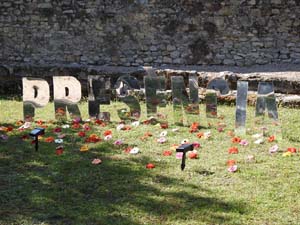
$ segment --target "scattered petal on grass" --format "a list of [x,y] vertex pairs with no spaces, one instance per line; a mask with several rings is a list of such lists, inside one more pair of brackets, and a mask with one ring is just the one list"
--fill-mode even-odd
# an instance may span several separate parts
[[59,133],[63,130],[59,127],[55,128],[53,130],[54,133]]
[[78,136],[81,137],[85,137],[86,135],[87,134],[83,131],[79,131],[81,132],[78,132]]
[[50,143],[54,142],[54,138],[52,137],[47,137],[46,139],[45,137],[45,142]]
[[239,152],[238,148],[236,147],[231,147],[228,149],[228,153],[231,154],[238,154]]
[[260,144],[264,143],[264,139],[263,138],[259,138],[261,139],[257,139],[257,140],[253,142],[256,144]]
[[224,130],[224,128],[223,127],[219,127],[217,128],[218,132],[223,132]]
[[240,143],[241,142],[241,138],[239,137],[233,137],[231,140],[232,143]]
[[116,145],[118,145],[118,146],[123,144],[123,141],[121,140],[117,140],[113,143]]
[[193,125],[190,126],[190,128],[189,132],[192,133],[198,132],[199,124],[200,123],[195,122],[191,124]]
[[24,121],[20,120],[18,120],[18,122],[17,120],[15,124],[18,126],[20,126],[24,124]]
[[18,130],[22,130],[27,129],[31,127],[31,122],[25,122],[23,125],[18,128]]
[[97,165],[102,163],[102,160],[97,158],[96,158],[92,160],[92,164]]
[[160,133],[160,137],[166,137],[168,133],[167,131],[164,131]]
[[87,138],[86,138],[85,142],[88,143],[96,143],[101,141],[101,139],[98,135],[94,134],[89,134],[91,135]]
[[106,130],[105,132],[104,130],[104,134],[105,138],[107,136],[112,136],[112,131],[110,130]]
[[81,125],[79,123],[75,123],[72,125],[72,129],[80,129],[81,127]]
[[228,168],[228,172],[232,172],[232,173],[237,171],[238,168],[237,165],[233,165]]
[[287,150],[287,152],[296,153],[297,151],[297,149],[293,147],[289,147]]
[[254,162],[255,160],[255,156],[253,155],[247,155],[246,160],[248,162]]
[[66,137],[66,134],[61,134],[57,136],[59,139],[62,139]]
[[64,148],[63,150],[63,146],[60,146],[56,147],[56,155],[60,155],[63,154]]
[[227,132],[227,134],[229,137],[233,137],[234,135],[234,131],[231,130]]
[[263,137],[263,134],[259,133],[252,135],[252,138],[257,139]]
[[160,123],[160,127],[163,129],[167,129],[168,127],[168,123]]
[[163,156],[171,156],[172,155],[172,151],[168,150],[166,150],[163,152]]
[[135,121],[131,123],[131,126],[136,127],[137,127],[141,124],[140,123],[139,121]]
[[126,153],[130,153],[130,151],[134,148],[132,147],[128,146],[130,147],[125,148],[124,151]]
[[268,138],[268,142],[274,142],[275,140],[275,136],[273,135]]
[[203,137],[205,138],[203,139],[207,139],[211,137],[211,133],[212,132],[208,131],[206,132],[205,132]]
[[270,146],[269,153],[273,153],[277,152],[279,148],[278,145],[275,145],[271,147]]
[[88,124],[84,124],[83,127],[84,130],[86,131],[90,131],[91,129],[91,128]]
[[291,152],[285,152],[281,155],[284,157],[288,157],[292,156],[293,153]]
[[81,152],[85,152],[89,150],[88,145],[84,145],[82,146],[81,146],[80,150]]
[[159,137],[161,138],[157,139],[157,142],[162,144],[166,142],[168,140],[164,137]]
[[199,138],[203,138],[204,137],[204,133],[203,132],[199,132],[199,134],[198,132],[196,136]]
[[188,155],[190,159],[197,159],[198,158],[198,154],[197,151],[194,150],[194,151],[189,152],[189,155]]
[[139,148],[137,147],[132,148],[129,152],[131,154],[138,154],[139,152]]
[[8,136],[3,134],[1,136],[0,134],[0,139],[3,140],[8,140]]
[[155,165],[151,163],[148,163],[146,166],[147,169],[151,169],[155,168]]
[[243,146],[247,146],[249,144],[247,140],[243,139],[245,140],[242,140],[238,143]]
[[111,140],[112,139],[112,135],[106,135],[104,138],[104,140],[108,141],[106,140]]
[[227,160],[227,163],[226,163],[228,167],[232,166],[236,164],[236,161],[234,160]]
[[119,132],[121,130],[126,126],[123,124],[119,124],[116,128]]
[[179,128],[174,128],[173,127],[172,132],[178,132],[179,130]]
[[193,142],[193,145],[194,149],[200,148],[200,146],[201,146],[199,142]]
[[54,142],[59,144],[62,143],[63,143],[63,139],[55,139]]
[[29,139],[29,135],[22,135],[21,138],[22,140],[26,140]]

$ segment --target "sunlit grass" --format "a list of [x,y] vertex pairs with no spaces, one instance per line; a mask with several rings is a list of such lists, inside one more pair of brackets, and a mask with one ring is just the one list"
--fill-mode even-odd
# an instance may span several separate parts
[[[84,144],[84,139],[77,136],[78,130],[68,129],[62,131],[67,134],[64,144],[64,154],[57,156],[54,151],[58,144],[41,141],[39,151],[35,152],[29,140],[22,141],[21,137],[29,131],[20,132],[15,130],[9,134],[9,139],[0,144],[0,224],[136,224],[169,224],[173,225],[192,224],[299,224],[300,199],[296,196],[300,195],[299,178],[299,152],[290,157],[283,157],[282,153],[289,147],[300,147],[299,142],[294,142],[300,134],[298,119],[299,109],[280,109],[279,114],[282,122],[285,139],[276,142],[280,148],[279,153],[269,154],[269,148],[276,143],[254,144],[251,135],[244,136],[249,142],[248,146],[238,146],[240,154],[230,155],[227,150],[233,145],[227,131],[234,130],[235,107],[219,106],[217,112],[225,118],[216,122],[226,123],[224,132],[218,132],[216,128],[202,128],[201,132],[212,131],[212,136],[208,139],[199,139],[195,133],[189,133],[189,127],[172,126],[172,105],[159,109],[169,115],[170,123],[166,143],[160,144],[155,141],[163,130],[158,125],[141,125],[128,131],[117,131],[115,127],[120,120],[117,115],[116,110],[126,106],[122,103],[101,106],[101,111],[109,111],[113,122],[104,127],[94,126],[87,134],[95,133],[103,138],[103,132],[109,129],[113,131],[112,141],[89,144],[89,152],[80,152],[79,147]],[[180,170],[181,159],[175,159],[175,151],[171,157],[162,156],[163,150],[169,150],[173,144],[179,144],[183,139],[200,142],[201,147],[198,151],[199,159],[187,159],[185,172]],[[22,102],[1,100],[0,105],[0,120],[3,125],[12,124],[16,127],[15,122],[22,118]],[[36,119],[54,120],[54,107],[51,102],[44,108],[36,110]],[[230,158],[237,161],[238,169],[237,173],[228,173],[226,163]],[[248,107],[247,127],[251,130],[254,126],[254,108]],[[138,146],[141,152],[136,155],[125,154],[124,149],[128,146]],[[82,102],[79,106],[83,119],[88,119],[87,102]],[[58,125],[49,123],[45,137],[54,136],[52,129]],[[103,163],[95,166],[90,162],[95,158],[101,158]],[[145,141],[140,138],[148,131],[154,135]],[[146,119],[146,106],[142,103],[142,116],[141,121]],[[124,145],[120,147],[114,145],[113,141],[123,139]],[[152,170],[146,170],[146,164],[151,162],[157,167]],[[207,122],[202,114],[198,122],[205,127]],[[179,128],[178,132],[172,132],[172,128]],[[255,160],[248,160],[248,156],[253,156]],[[202,113],[205,107],[201,105]]]

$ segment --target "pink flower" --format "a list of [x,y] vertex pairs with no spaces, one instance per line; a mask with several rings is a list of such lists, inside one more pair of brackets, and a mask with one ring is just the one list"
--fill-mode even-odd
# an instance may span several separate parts
[[218,132],[223,132],[224,130],[224,128],[223,127],[219,127],[217,128]]
[[157,142],[162,144],[166,142],[167,141],[165,137],[159,137],[161,138],[157,139]]
[[123,143],[123,141],[121,140],[117,140],[113,143],[116,145],[122,145]]
[[177,154],[176,152],[176,158],[178,159],[182,159],[183,155],[183,153],[182,152],[178,152]]
[[193,142],[193,147],[196,149],[201,147],[199,146],[201,146],[199,142]]
[[245,140],[241,140],[239,144],[243,146],[247,146],[249,144],[247,140],[243,139]]
[[96,165],[102,163],[102,160],[101,159],[95,158],[94,160],[93,158],[92,164]]
[[228,168],[228,172],[232,172],[232,173],[237,171],[238,168],[237,165],[233,165]]
[[277,152],[279,148],[278,145],[275,145],[271,147],[270,146],[269,153],[273,153]]

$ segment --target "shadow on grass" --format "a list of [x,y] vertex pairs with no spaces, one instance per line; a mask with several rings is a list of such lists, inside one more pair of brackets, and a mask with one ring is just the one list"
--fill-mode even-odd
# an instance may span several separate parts
[[[146,157],[133,158],[129,157],[125,159],[117,156],[116,152],[121,151],[108,144],[103,144],[90,150],[89,152],[83,153],[71,148],[65,150],[64,154],[58,157],[54,153],[55,145],[41,144],[39,152],[34,152],[33,147],[28,142],[24,142],[16,136],[0,146],[0,224],[110,224],[128,224],[132,225],[147,224],[174,224],[174,220],[179,224],[188,223],[189,219],[197,220],[205,224],[236,224],[235,217],[247,213],[245,203],[230,201],[223,201],[215,197],[207,197],[217,195],[198,186],[190,184],[178,178],[170,177],[164,173],[160,173],[159,168],[151,171],[145,169],[145,165],[150,159]],[[91,165],[91,159],[98,157],[104,161],[101,165]],[[203,197],[202,193],[207,193]]]

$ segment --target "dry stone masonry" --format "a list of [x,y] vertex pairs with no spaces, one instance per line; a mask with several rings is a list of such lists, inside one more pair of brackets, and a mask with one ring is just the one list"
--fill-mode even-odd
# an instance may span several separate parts
[[91,1],[75,0],[0,0],[0,60],[2,64],[18,63],[41,64],[63,64],[76,63],[82,65],[138,66],[182,65],[230,65],[243,66],[276,63],[300,63],[300,0],[143,0],[95,0]]

